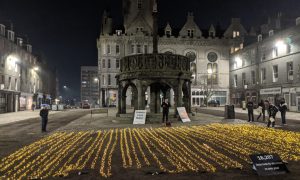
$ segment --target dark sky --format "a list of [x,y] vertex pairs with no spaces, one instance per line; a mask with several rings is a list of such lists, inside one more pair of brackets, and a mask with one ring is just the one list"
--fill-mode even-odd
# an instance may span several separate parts
[[[11,21],[14,25],[14,29],[16,33],[28,37],[30,42],[33,46],[34,53],[40,53],[44,54],[49,64],[58,68],[59,73],[60,89],[64,97],[66,92],[63,91],[62,86],[67,84],[68,88],[68,96],[73,96],[79,98],[80,92],[80,66],[85,65],[97,65],[97,57],[96,40],[99,34],[102,11],[109,8],[116,24],[122,24],[121,11],[122,13],[121,4],[122,0],[28,0],[0,0],[0,22],[7,24]],[[300,16],[300,0],[209,0],[205,1],[201,0],[159,0],[159,17],[160,25],[165,24],[168,20],[172,26],[181,28],[185,22],[188,10],[194,12],[195,19],[200,28],[208,28],[211,23],[220,23],[224,29],[228,26],[231,17],[240,17],[245,27],[266,22],[268,15],[272,15],[280,11],[288,14],[293,17]]]

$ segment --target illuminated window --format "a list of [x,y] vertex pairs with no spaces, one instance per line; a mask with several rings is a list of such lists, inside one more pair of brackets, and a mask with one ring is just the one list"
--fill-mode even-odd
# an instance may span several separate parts
[[233,38],[236,38],[237,34],[237,32],[235,31],[233,31]]
[[237,38],[238,37],[240,36],[240,32],[238,30],[236,33]]

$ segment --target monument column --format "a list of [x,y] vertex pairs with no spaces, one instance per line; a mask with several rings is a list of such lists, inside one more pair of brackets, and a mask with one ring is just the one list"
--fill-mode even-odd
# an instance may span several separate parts
[[137,82],[138,98],[137,96],[138,100],[138,108],[136,109],[141,110],[145,110],[145,92],[141,81],[139,79]]

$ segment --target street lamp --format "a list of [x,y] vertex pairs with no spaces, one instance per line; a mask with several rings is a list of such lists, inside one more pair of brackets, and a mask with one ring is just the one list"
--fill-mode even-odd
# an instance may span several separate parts
[[244,88],[245,100],[243,104],[242,102],[242,109],[245,110],[246,110],[247,96],[246,89],[247,91],[248,85],[246,84],[244,84]]
[[97,102],[100,107],[100,82],[99,78],[94,78],[94,81],[97,82],[98,98],[98,102]]

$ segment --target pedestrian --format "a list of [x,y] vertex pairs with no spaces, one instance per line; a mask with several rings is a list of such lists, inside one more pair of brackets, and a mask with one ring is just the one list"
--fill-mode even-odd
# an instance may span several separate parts
[[260,118],[262,114],[263,116],[263,121],[265,121],[265,104],[263,100],[262,99],[260,103],[258,103],[258,108],[259,116],[257,118],[257,122]]
[[286,117],[287,105],[284,99],[280,102],[280,109],[279,107],[281,114],[282,125],[286,125]]
[[168,116],[170,104],[169,105],[168,99],[165,99],[161,106],[163,109],[163,114],[162,123],[164,123],[165,122],[165,118],[166,119],[166,123],[168,123]]
[[33,112],[35,109],[35,104],[32,104],[31,108]]
[[269,107],[270,116],[269,117],[267,127],[271,127],[270,126],[272,123],[272,127],[276,127],[275,126],[276,115],[279,110],[274,104],[270,104]]
[[264,106],[265,104],[265,109],[267,110],[268,116],[269,117],[270,117],[270,113],[269,109],[270,111],[269,105],[270,107],[270,104],[268,100],[265,100]]
[[48,120],[48,109],[44,106],[43,105],[41,111],[40,109],[40,113],[42,124],[42,132],[46,132],[46,128]]
[[250,99],[246,105],[246,106],[248,110],[248,122],[254,122],[254,114],[253,110],[254,108],[254,104],[251,99]]

